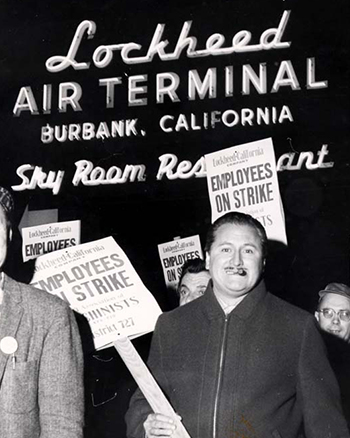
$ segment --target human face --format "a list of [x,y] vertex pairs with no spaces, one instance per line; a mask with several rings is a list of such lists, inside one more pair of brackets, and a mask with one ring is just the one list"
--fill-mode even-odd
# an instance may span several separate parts
[[8,239],[9,239],[8,226],[6,218],[6,215],[2,207],[0,207],[0,272],[5,261],[7,253]]
[[209,252],[206,253],[206,265],[210,272],[213,281],[214,293],[229,304],[231,300],[243,296],[252,290],[259,280],[261,276],[265,262],[263,255],[261,242],[258,233],[253,227],[247,225],[225,224],[218,228],[215,234],[215,238]]
[[197,273],[189,273],[189,272],[185,274],[181,281],[179,292],[180,296],[180,306],[181,306],[190,302],[204,294],[210,279],[210,275],[208,271],[204,271]]
[[328,293],[322,299],[319,306],[319,310],[328,309],[332,309],[335,311],[333,317],[329,319],[325,318],[322,312],[316,311],[315,316],[318,322],[321,329],[338,337],[347,341],[350,341],[350,320],[349,322],[341,320],[335,312],[337,312],[340,310],[346,310],[350,312],[350,299],[338,294]]

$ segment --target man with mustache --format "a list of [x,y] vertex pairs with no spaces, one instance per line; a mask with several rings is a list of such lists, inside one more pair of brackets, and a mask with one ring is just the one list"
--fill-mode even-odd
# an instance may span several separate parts
[[[324,346],[312,315],[285,302],[267,292],[262,278],[266,259],[267,238],[263,226],[251,216],[232,211],[218,219],[209,229],[206,245],[206,261],[212,280],[203,296],[186,305],[160,316],[153,337],[149,361],[149,367],[192,438],[330,438],[349,438],[349,432],[341,410],[338,386],[325,354]],[[138,390],[133,397],[126,417],[129,438],[155,438],[172,436],[177,422],[159,412],[154,414]]]

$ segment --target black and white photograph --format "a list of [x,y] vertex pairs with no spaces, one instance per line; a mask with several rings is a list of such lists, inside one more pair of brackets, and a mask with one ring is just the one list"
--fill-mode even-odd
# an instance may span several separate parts
[[0,438],[350,438],[350,47],[349,34],[350,6],[348,1],[282,0],[51,0],[47,2],[2,0],[0,7],[0,94],[0,169]]

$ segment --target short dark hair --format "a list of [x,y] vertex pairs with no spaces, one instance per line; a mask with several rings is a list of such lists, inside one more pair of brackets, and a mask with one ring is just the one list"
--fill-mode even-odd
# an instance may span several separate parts
[[249,226],[257,231],[260,239],[262,250],[263,258],[266,258],[267,254],[267,245],[268,241],[265,229],[261,223],[250,215],[235,211],[227,213],[216,220],[209,228],[207,233],[205,249],[206,252],[209,252],[213,243],[215,239],[217,230],[222,226],[226,224],[244,225]]
[[208,272],[205,265],[205,261],[203,259],[199,258],[193,258],[195,259],[190,259],[186,260],[182,267],[181,275],[178,284],[179,288],[182,280],[187,273],[196,274],[197,274],[204,271]]
[[12,228],[12,213],[7,211],[0,203],[0,209],[3,211],[6,223],[7,230],[8,234]]

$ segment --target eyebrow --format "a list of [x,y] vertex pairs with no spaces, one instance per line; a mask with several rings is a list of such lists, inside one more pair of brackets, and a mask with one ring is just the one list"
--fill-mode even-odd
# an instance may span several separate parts
[[[230,242],[226,241],[224,242],[218,243],[219,248],[221,246],[231,246],[235,245]],[[253,243],[246,243],[241,246],[246,247],[248,246],[251,247],[258,249],[260,248],[260,247]]]
[[328,306],[321,308],[319,309],[322,310],[327,310],[342,311],[346,311],[350,312],[350,309],[339,309],[337,310],[332,307],[326,307]]

